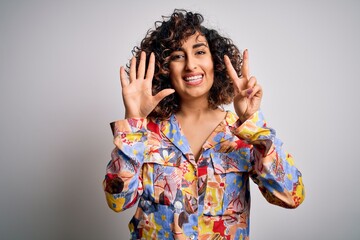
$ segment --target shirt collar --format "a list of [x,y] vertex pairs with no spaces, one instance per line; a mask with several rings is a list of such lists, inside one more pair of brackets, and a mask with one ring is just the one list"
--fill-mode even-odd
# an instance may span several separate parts
[[[166,138],[167,138],[185,155],[193,155],[188,141],[181,130],[180,126],[174,114],[172,114],[169,119],[162,122],[161,127],[161,131]],[[223,119],[209,136],[205,142],[203,146],[204,151],[208,149],[213,148],[218,144],[224,141],[231,140],[234,136],[231,132],[229,126],[232,126],[239,118],[233,113],[228,110],[224,119]]]

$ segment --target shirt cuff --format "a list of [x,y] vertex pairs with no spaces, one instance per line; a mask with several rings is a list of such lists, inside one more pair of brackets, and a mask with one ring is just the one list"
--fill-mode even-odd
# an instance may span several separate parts
[[117,137],[119,134],[126,133],[146,132],[147,120],[148,119],[142,118],[130,118],[128,119],[120,120],[112,122],[110,124],[111,129],[114,136],[115,137]]
[[274,130],[266,126],[266,122],[263,115],[260,109],[251,116],[243,123],[239,120],[235,123],[232,130],[233,134],[248,143],[253,145],[260,150],[264,154],[266,154],[272,145],[275,134]]

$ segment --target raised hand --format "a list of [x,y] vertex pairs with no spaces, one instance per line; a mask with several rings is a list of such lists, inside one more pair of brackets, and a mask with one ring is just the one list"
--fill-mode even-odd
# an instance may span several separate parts
[[242,76],[238,78],[238,74],[232,65],[230,60],[228,56],[224,55],[224,60],[229,77],[232,79],[234,88],[235,97],[233,102],[235,111],[242,122],[246,121],[252,114],[259,110],[263,93],[262,88],[257,82],[256,78],[254,76],[249,77],[248,58],[248,52],[246,49],[243,54],[243,64],[241,70]]
[[171,94],[176,90],[172,89],[165,89],[161,91],[154,96],[152,94],[152,81],[154,73],[155,65],[155,57],[152,52],[150,56],[147,72],[145,77],[146,60],[146,56],[145,52],[141,52],[139,65],[136,73],[136,59],[134,56],[131,60],[130,65],[129,80],[127,77],[124,67],[120,67],[120,77],[122,89],[122,94],[125,107],[125,118],[146,118],[152,111],[162,99]]

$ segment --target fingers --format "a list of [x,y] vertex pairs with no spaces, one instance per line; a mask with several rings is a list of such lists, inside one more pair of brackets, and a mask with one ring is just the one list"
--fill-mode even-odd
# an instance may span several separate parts
[[243,63],[241,68],[241,72],[242,76],[243,77],[247,79],[249,79],[249,73],[248,60],[249,62],[248,57],[248,51],[246,48],[243,53]]
[[[122,88],[129,85],[137,79],[141,80],[145,80],[144,79],[146,64],[146,54],[143,50],[140,54],[140,60],[137,72],[136,71],[136,58],[137,57],[133,56],[130,61],[129,78],[127,78],[125,69],[121,65],[120,70],[120,80]],[[155,56],[152,52],[149,60],[149,64],[146,75],[148,79],[152,80],[154,74],[155,68]]]
[[154,53],[151,53],[149,60],[148,68],[146,74],[146,79],[151,80],[152,80],[154,74],[155,66],[155,57]]
[[121,87],[123,88],[129,84],[126,74],[125,70],[123,66],[121,66],[120,69],[120,77]]
[[258,84],[252,88],[252,92],[248,97],[248,98],[259,97],[261,99],[263,93],[261,85]]
[[[129,75],[130,79],[130,83],[137,79],[141,79],[143,80],[145,76],[146,62],[146,54],[143,50],[140,54],[140,59],[137,71],[136,73],[136,57],[134,56],[131,58],[130,63],[130,70]],[[154,73],[155,65],[155,58],[153,52],[150,56],[149,65],[147,71],[147,75],[146,73],[147,78],[152,79]]]
[[239,92],[239,93],[242,97],[246,97],[250,99],[254,97],[254,96],[261,97],[262,95],[262,89],[261,85],[257,84],[252,87],[250,87],[244,90]]
[[[258,96],[262,96],[262,89],[261,85],[257,84],[257,80],[253,75],[249,80],[247,85],[248,89],[251,89],[251,93],[249,94],[248,98],[251,98],[255,96],[256,95]],[[261,95],[258,94],[261,93]]]
[[240,95],[245,98],[248,97],[246,98],[250,98],[250,97],[253,93],[253,89],[251,88],[247,88],[249,89],[246,89],[242,91],[239,92]]
[[[224,61],[226,66],[227,72],[234,84],[235,93],[239,94],[243,97],[250,97],[248,96],[252,94],[252,89],[256,84],[256,79],[255,77],[251,77],[250,79],[247,78],[248,76],[239,78],[236,71],[232,65],[230,60],[228,56],[224,55]],[[244,66],[242,66],[242,69],[244,69]],[[248,70],[245,70],[245,74],[246,72]],[[243,54],[246,56],[246,53]]]
[[145,72],[146,58],[146,54],[143,50],[140,54],[140,60],[139,64],[138,69],[137,79],[144,79]]

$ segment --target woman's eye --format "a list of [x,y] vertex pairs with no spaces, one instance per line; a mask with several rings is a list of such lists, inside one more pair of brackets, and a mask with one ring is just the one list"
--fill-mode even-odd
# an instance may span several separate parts
[[201,55],[206,54],[206,52],[201,50],[196,52],[197,55]]
[[171,60],[176,60],[174,61],[179,60],[180,60],[184,58],[184,55],[182,54],[174,54],[171,56]]

